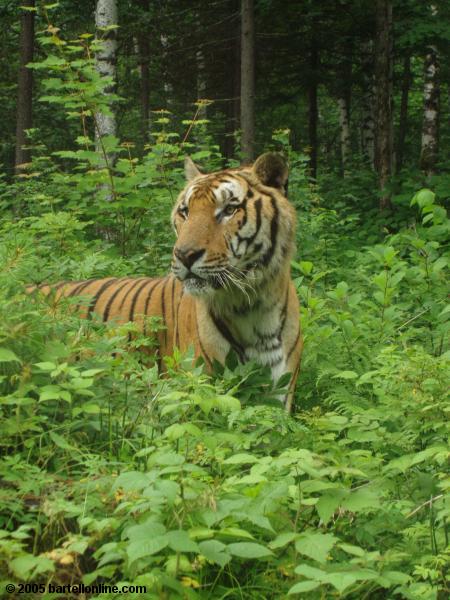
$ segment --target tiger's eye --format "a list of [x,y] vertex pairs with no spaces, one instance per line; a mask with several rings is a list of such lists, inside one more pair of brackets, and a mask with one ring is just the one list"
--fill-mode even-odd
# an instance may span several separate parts
[[237,209],[237,207],[232,205],[228,205],[223,211],[223,214],[227,216],[232,216],[230,215],[234,214]]
[[187,206],[183,206],[178,209],[178,214],[179,214],[185,219],[187,219],[188,213],[188,208]]

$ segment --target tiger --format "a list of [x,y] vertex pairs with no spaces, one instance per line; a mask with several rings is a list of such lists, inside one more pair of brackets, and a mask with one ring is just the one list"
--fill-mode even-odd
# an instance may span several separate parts
[[[299,371],[303,344],[300,323],[298,298],[290,273],[290,264],[295,248],[296,211],[285,195],[289,168],[280,154],[269,152],[260,156],[253,165],[205,173],[187,156],[185,160],[186,185],[179,195],[172,210],[171,219],[176,236],[172,254],[171,273],[164,277],[115,277],[39,286],[46,296],[53,291],[57,297],[86,297],[86,302],[78,307],[82,317],[88,318],[95,312],[103,322],[114,320],[119,323],[136,322],[146,335],[157,335],[158,357],[171,356],[177,347],[182,353],[192,346],[196,357],[203,357],[207,369],[211,371],[215,360],[223,364],[229,352],[234,351],[240,362],[254,361],[260,365],[270,367],[271,376],[275,382],[285,373],[291,373],[288,391],[282,402],[289,413],[292,408],[294,391]],[[162,328],[152,334],[146,331],[147,321],[144,317],[160,317]]]

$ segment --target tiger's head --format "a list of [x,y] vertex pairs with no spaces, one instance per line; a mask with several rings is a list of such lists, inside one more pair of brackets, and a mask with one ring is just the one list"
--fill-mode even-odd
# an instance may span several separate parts
[[178,197],[172,213],[172,221],[178,238],[173,249],[172,272],[184,284],[185,291],[194,295],[208,296],[222,290],[229,292],[240,289],[244,293],[250,281],[252,290],[288,266],[294,247],[295,223],[295,211],[285,196],[288,169],[283,157],[274,153],[266,153],[259,157],[252,166],[226,170],[204,175],[188,157],[185,162],[187,184]]

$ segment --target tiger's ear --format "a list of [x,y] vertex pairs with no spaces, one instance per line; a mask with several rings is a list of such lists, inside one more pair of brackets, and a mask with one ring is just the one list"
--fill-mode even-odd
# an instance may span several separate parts
[[288,173],[288,166],[284,158],[279,154],[272,152],[267,152],[258,157],[253,165],[252,170],[257,177],[264,185],[278,189],[284,193],[285,193],[287,187]]
[[203,174],[201,172],[195,164],[190,157],[185,157],[184,166],[185,176],[188,182],[192,180],[196,177]]

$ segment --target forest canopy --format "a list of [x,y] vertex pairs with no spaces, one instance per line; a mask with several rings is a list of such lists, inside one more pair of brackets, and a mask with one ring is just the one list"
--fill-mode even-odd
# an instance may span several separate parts
[[[140,586],[139,591],[88,590],[85,598],[279,599],[289,595],[308,598],[440,600],[449,596],[449,418],[448,277],[450,225],[446,209],[450,195],[450,3],[446,0],[337,0],[282,2],[278,0],[63,0],[56,2],[0,0],[0,102],[0,586],[13,598],[77,597],[66,590],[51,596],[49,585]],[[156,277],[169,273],[175,237],[169,220],[176,197],[185,184],[183,161],[189,155],[205,173],[247,164],[266,151],[279,153],[289,165],[288,199],[297,213],[296,253],[290,267],[299,302],[304,351],[292,415],[279,407],[286,380],[272,381],[269,370],[252,362],[240,364],[235,356],[209,370],[189,352],[165,357],[165,377],[147,357],[155,351],[153,340],[134,324],[80,319],[72,299],[61,302],[51,292],[46,298],[27,286],[113,277]],[[162,324],[151,318],[147,329],[157,331]]]

